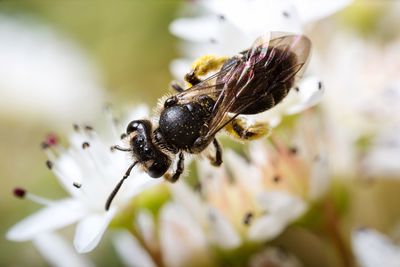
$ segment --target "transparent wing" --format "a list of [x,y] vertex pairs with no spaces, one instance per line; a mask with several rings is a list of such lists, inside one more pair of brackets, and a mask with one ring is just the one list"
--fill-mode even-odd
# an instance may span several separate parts
[[276,104],[273,98],[277,99],[285,97],[290,88],[281,89],[288,84],[293,88],[304,71],[310,54],[311,44],[309,39],[302,35],[289,35],[274,37],[277,33],[270,33],[257,39],[254,43],[251,48],[241,53],[243,56],[240,62],[238,62],[225,74],[220,74],[218,81],[223,84],[213,109],[212,122],[211,120],[205,139],[214,135],[236,117],[256,103],[261,99],[268,101],[271,97],[271,107]]

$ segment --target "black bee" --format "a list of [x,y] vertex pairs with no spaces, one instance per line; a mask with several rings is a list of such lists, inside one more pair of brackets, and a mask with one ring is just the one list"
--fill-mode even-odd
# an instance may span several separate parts
[[[168,181],[173,182],[178,180],[184,169],[184,153],[199,154],[212,144],[215,149],[215,155],[209,157],[212,165],[219,166],[222,162],[222,153],[221,148],[215,136],[220,130],[224,129],[234,137],[244,140],[251,140],[262,136],[269,132],[266,124],[258,123],[249,126],[245,117],[239,115],[248,115],[260,113],[273,107],[279,103],[295,85],[303,72],[310,53],[311,43],[309,39],[302,35],[286,35],[278,37],[273,37],[269,35],[258,38],[252,47],[230,58],[209,56],[203,56],[194,63],[191,71],[184,77],[189,86],[186,90],[176,83],[171,86],[178,92],[164,101],[159,114],[158,125],[154,125],[148,120],[136,120],[129,123],[126,132],[130,147],[126,149],[115,145],[113,149],[130,152],[135,160],[110,195],[104,207],[108,210],[113,199],[124,181],[130,174],[133,167],[138,163],[153,178],[165,177]],[[173,160],[178,155],[177,166],[174,172],[169,172]]]

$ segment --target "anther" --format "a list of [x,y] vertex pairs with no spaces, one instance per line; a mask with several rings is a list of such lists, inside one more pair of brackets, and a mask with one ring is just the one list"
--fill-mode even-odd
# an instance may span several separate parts
[[226,18],[223,14],[219,14],[218,17],[219,20],[224,21],[226,20]]
[[93,129],[93,127],[89,125],[85,125],[84,128],[86,131],[92,131]]
[[290,16],[290,15],[288,11],[283,11],[282,14],[285,18],[289,18]]
[[298,153],[298,148],[296,147],[290,147],[289,150],[290,154],[295,155]]
[[79,131],[80,127],[79,129],[79,125],[75,124],[73,124],[73,128],[75,131]]
[[320,80],[318,83],[318,90],[321,90],[323,86],[322,82]]
[[248,225],[246,226],[250,225],[254,216],[255,215],[251,212],[247,212],[244,217],[243,221],[244,225]]
[[52,169],[54,164],[53,163],[52,161],[48,160],[46,162],[46,166],[49,167],[47,168],[51,170]]
[[277,175],[273,177],[273,181],[276,183],[279,183],[281,181],[281,177],[278,175]]
[[26,190],[22,188],[17,188],[19,187],[15,188],[14,187],[13,193],[15,197],[20,198],[24,198],[26,194]]
[[82,184],[78,182],[73,182],[73,186],[79,189],[80,188],[82,187]]
[[90,147],[90,144],[88,142],[84,142],[83,144],[82,142],[82,149],[86,149]]

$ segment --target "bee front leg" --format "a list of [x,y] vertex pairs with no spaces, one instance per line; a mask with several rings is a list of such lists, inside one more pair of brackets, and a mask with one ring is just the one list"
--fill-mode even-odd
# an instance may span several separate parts
[[226,61],[229,58],[225,57],[219,57],[211,55],[205,55],[195,60],[192,65],[192,69],[190,72],[186,74],[184,79],[188,83],[193,86],[201,82],[202,81],[199,76],[204,76],[211,72],[212,71],[216,71],[220,69]]
[[184,156],[182,152],[179,153],[179,158],[177,163],[177,167],[173,175],[170,174],[172,173],[168,173],[164,175],[164,178],[168,181],[172,183],[175,183],[179,178],[182,173],[183,173],[184,169]]
[[213,144],[216,150],[215,157],[209,156],[208,157],[209,160],[212,165],[217,167],[221,165],[223,161],[222,160],[222,149],[217,139],[214,138],[213,140]]
[[247,119],[243,118],[236,118],[226,126],[225,129],[231,136],[237,139],[244,141],[254,140],[266,136],[270,133],[270,128],[268,124],[267,123],[255,122],[250,123]]

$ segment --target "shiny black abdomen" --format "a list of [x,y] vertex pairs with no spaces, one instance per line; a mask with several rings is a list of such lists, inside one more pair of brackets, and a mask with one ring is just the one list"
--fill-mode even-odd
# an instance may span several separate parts
[[[258,49],[251,57],[249,51],[244,51],[242,59],[236,58],[238,62],[235,68],[233,76],[229,78],[228,90],[232,90],[233,95],[243,88],[243,90],[229,111],[233,113],[248,114],[256,114],[269,109],[281,102],[295,83],[295,76],[300,67],[297,62],[296,55],[286,47],[278,48],[279,47],[270,48],[264,57],[253,65],[250,69],[244,72],[246,67],[245,62],[255,61],[262,50]],[[217,78],[217,83],[224,83],[228,82],[228,78],[224,76]],[[226,62],[222,69],[227,65],[232,63],[235,57]],[[240,82],[239,77],[244,73]]]
[[161,113],[159,123],[159,131],[163,134],[164,142],[178,149],[182,149],[187,150],[191,148],[198,137],[201,136],[201,132],[204,127],[210,120],[211,111],[215,102],[210,98],[204,95],[199,97],[199,99],[193,101],[185,104],[178,104],[165,108]]

